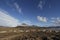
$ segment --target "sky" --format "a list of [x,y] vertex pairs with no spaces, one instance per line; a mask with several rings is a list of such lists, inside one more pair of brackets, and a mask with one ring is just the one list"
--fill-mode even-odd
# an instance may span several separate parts
[[29,25],[33,25],[42,26],[47,26],[45,27],[50,26],[54,26],[52,25],[56,26],[60,26],[60,0],[0,0],[0,26],[3,26],[14,27],[18,25],[22,25],[20,24],[25,23]]

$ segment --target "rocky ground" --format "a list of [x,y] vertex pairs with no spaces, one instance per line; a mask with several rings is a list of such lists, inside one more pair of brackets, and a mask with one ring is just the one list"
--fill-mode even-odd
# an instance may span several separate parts
[[55,33],[57,32],[44,32],[40,31],[42,32],[31,32],[19,33],[10,33],[4,34],[0,34],[0,40],[60,40],[60,32]]
[[56,31],[55,29],[55,31],[47,28],[48,29],[43,28],[33,27],[34,28],[30,27],[22,27],[18,28],[20,27],[14,28],[6,28],[2,27],[4,28],[0,28],[0,40],[60,40],[60,31]]

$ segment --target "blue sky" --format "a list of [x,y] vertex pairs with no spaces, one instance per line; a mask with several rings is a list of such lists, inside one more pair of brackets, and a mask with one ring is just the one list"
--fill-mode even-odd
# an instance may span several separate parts
[[[0,25],[2,25],[2,24],[6,24],[11,22],[12,24],[16,26],[16,25],[18,25],[23,23],[25,23],[29,25],[39,25],[39,26],[51,26],[56,24],[58,26],[60,25],[60,0],[0,0],[0,15],[2,15],[2,16],[0,16],[0,21],[2,21],[0,22]],[[10,21],[8,21],[8,22],[6,20],[3,20],[6,19],[6,17],[3,18],[3,19],[1,19],[3,16],[2,14],[7,14],[4,16],[9,15],[7,16],[8,18],[7,19],[9,20],[8,18],[10,18]],[[11,24],[8,24],[8,26],[11,26]],[[14,19],[14,22],[11,20]],[[7,23],[4,23],[4,22],[7,22]],[[10,17],[8,17],[8,16],[10,16]],[[1,22],[3,23],[1,24]],[[15,21],[18,20],[18,21]],[[15,24],[12,23],[15,23]],[[11,18],[13,18],[11,19]],[[3,22],[3,21],[5,21]],[[5,26],[5,25],[4,26]],[[7,25],[6,26],[7,26]]]

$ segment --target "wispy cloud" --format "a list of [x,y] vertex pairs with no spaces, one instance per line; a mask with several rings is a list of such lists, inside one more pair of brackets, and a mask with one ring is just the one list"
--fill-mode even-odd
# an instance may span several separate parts
[[46,4],[48,7],[49,8],[51,8],[51,4],[49,2],[48,5],[47,4],[47,0],[40,0],[39,4],[38,2],[38,6],[42,11],[45,6],[46,8]]
[[[13,2],[13,1],[10,2],[10,1],[8,1],[6,2],[7,5],[12,8],[13,10],[16,10],[18,13],[22,14],[22,10],[21,8],[17,2]],[[12,3],[11,2],[12,2]]]
[[21,9],[17,3],[14,3],[14,5],[16,9],[19,13],[22,13]]
[[14,27],[20,24],[18,19],[15,18],[10,15],[9,14],[8,12],[1,10],[0,11],[0,26],[5,26]]
[[47,18],[45,17],[37,16],[37,19],[42,22],[47,22]]
[[49,8],[51,8],[51,4],[49,4]]
[[51,18],[52,20],[56,18],[54,17]]
[[60,18],[58,16],[57,18],[53,18],[51,22],[52,22],[54,26],[60,26]]
[[42,10],[45,4],[45,3],[46,2],[41,0],[38,5],[38,7]]

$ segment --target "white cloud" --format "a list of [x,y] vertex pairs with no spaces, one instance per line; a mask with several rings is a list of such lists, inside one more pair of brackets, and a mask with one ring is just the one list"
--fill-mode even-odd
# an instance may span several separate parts
[[0,26],[5,26],[14,27],[20,24],[19,22],[20,21],[16,19],[8,14],[8,12],[1,10],[0,11]]
[[37,18],[38,20],[43,22],[47,22],[47,18],[45,17],[37,16]]

